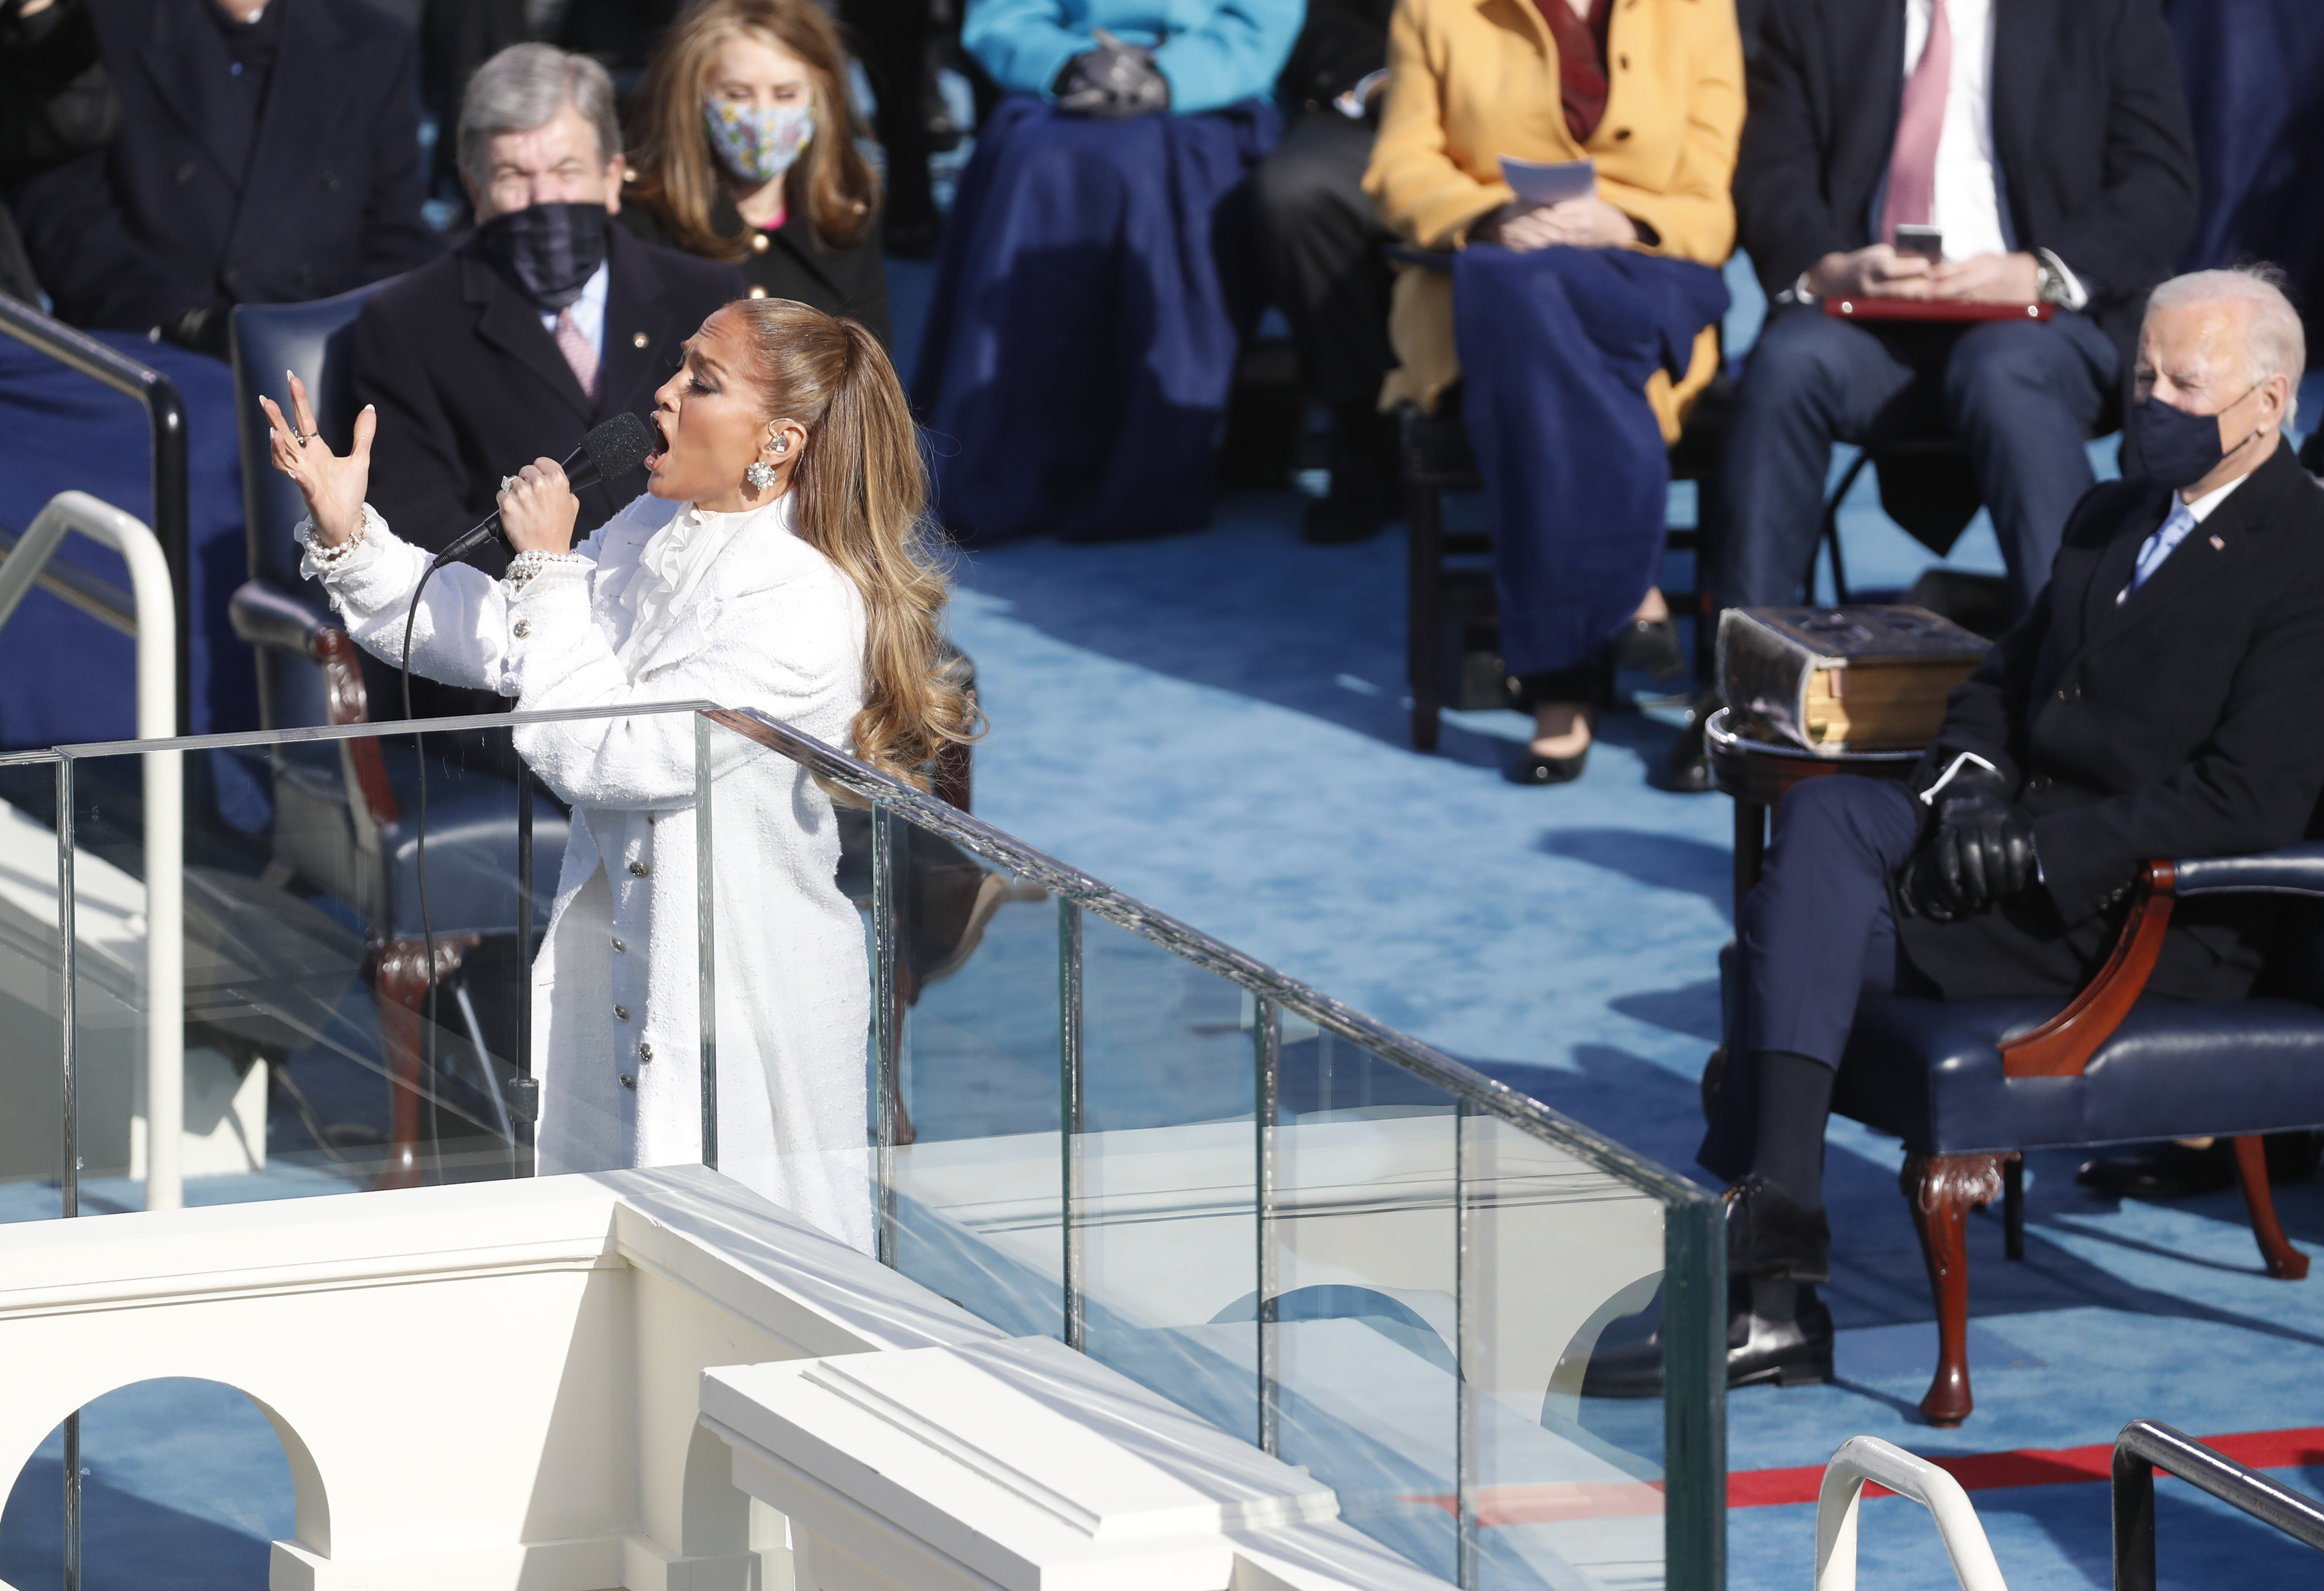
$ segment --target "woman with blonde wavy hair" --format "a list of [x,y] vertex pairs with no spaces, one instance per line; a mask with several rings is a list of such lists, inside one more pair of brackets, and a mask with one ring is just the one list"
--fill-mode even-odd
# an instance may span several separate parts
[[[703,698],[761,712],[922,786],[930,759],[973,733],[971,705],[939,668],[940,623],[949,588],[922,518],[926,487],[917,435],[891,364],[866,327],[791,301],[754,299],[721,308],[687,345],[685,365],[656,393],[650,491],[574,547],[577,502],[553,460],[528,464],[497,498],[514,556],[503,580],[455,564],[429,583],[413,624],[412,667],[440,680],[514,696],[519,712],[595,708],[600,715],[519,727],[517,750],[576,811],[549,933],[533,975],[541,1098],[536,1155],[542,1173],[696,1162],[701,1153],[693,715],[608,716],[604,709]],[[872,1247],[864,1062],[869,1007],[863,930],[834,881],[840,846],[831,799],[801,768],[728,737],[715,770],[717,1118],[720,1169],[857,1247]],[[305,560],[361,644],[392,661],[429,555],[398,537],[364,501],[376,411],[363,410],[344,458],[317,438],[305,388],[292,379],[295,427],[267,399],[273,460],[306,496]]]
[[653,54],[618,222],[646,242],[740,265],[754,297],[792,299],[862,321],[886,347],[890,338],[887,283],[880,241],[881,183],[856,142],[863,131],[847,90],[845,57],[833,24],[812,0],[699,0],[666,34]]

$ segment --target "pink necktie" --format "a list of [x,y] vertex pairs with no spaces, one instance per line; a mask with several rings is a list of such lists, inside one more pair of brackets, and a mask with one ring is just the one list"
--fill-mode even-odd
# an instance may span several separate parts
[[1927,39],[1915,68],[1904,84],[1888,176],[1881,236],[1893,244],[1898,225],[1927,225],[1932,219],[1936,159],[1943,124],[1952,46],[1945,0],[1933,0]]
[[570,305],[558,310],[555,329],[555,339],[558,346],[570,366],[585,395],[594,400],[597,393],[598,356],[589,339],[579,327]]

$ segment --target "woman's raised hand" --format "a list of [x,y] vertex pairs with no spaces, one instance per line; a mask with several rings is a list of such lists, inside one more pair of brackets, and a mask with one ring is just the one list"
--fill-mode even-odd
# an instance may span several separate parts
[[507,541],[515,552],[538,551],[553,556],[569,551],[580,506],[559,464],[547,457],[540,457],[507,480],[495,500]]
[[316,525],[318,539],[327,547],[337,547],[351,538],[360,528],[377,416],[374,409],[367,404],[355,420],[350,455],[341,458],[315,435],[316,422],[305,385],[295,373],[286,372],[297,425],[290,423],[272,399],[262,396],[259,400],[270,422],[270,442],[273,464],[299,486]]

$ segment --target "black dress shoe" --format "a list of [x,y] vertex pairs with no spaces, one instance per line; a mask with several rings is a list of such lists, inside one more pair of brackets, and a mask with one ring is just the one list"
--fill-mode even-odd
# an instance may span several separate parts
[[2185,1198],[2224,1191],[2236,1183],[2233,1153],[2227,1139],[2215,1139],[2206,1149],[2192,1149],[2171,1140],[2145,1145],[2124,1154],[2100,1157],[2082,1163],[2076,1175],[2077,1184],[2110,1196],[2165,1200]]
[[[1792,1386],[1824,1384],[1833,1380],[1833,1327],[1828,1308],[1819,1299],[1802,1301],[1794,1320],[1775,1320],[1747,1309],[1729,1313],[1727,1365],[1728,1385],[1731,1388],[1766,1384]],[[1658,1334],[1646,1340],[1594,1353],[1584,1371],[1581,1393],[1585,1397],[1636,1399],[1660,1396],[1664,1390],[1664,1355]]]
[[1699,693],[1679,736],[1671,748],[1661,778],[1657,782],[1661,788],[1677,793],[1707,794],[1713,790],[1705,728],[1709,717],[1721,705],[1719,691],[1713,686]]
[[1726,1224],[1730,1276],[1821,1283],[1829,1279],[1831,1229],[1825,1210],[1805,1209],[1780,1186],[1759,1173],[1749,1173],[1726,1191]]
[[1675,621],[1666,617],[1656,620],[1634,620],[1619,636],[1615,644],[1614,657],[1617,667],[1646,672],[1655,679],[1670,678],[1684,671],[1685,660],[1680,646]]
[[1388,517],[1385,507],[1376,497],[1349,493],[1335,492],[1310,501],[1304,516],[1300,534],[1305,544],[1324,546],[1348,545],[1368,540],[1380,534]]
[[1586,766],[1589,748],[1572,757],[1552,757],[1532,750],[1529,746],[1508,769],[1507,776],[1510,782],[1528,786],[1550,786],[1573,782],[1581,777]]

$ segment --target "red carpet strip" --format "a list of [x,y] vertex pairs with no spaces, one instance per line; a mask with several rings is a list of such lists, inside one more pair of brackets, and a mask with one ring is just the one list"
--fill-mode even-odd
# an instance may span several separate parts
[[[1665,1503],[1661,1483],[1631,1481],[1486,1486],[1478,1493],[1478,1522],[1485,1527],[1659,1513]],[[2111,1477],[2113,1448],[2110,1443],[2061,1449],[2024,1449],[1961,1456],[1923,1455],[1930,1462],[1955,1476],[1965,1490],[1973,1491],[2104,1481]],[[2205,1436],[2197,1439],[2238,1463],[2258,1470],[2324,1464],[2324,1427]],[[1823,1465],[1737,1472],[1729,1476],[1729,1507],[1744,1508],[1811,1504],[1816,1502],[1825,1468]],[[1458,1503],[1452,1496],[1409,1496],[1401,1500],[1455,1511]],[[1892,1495],[1886,1488],[1867,1483],[1866,1497]]]

